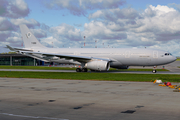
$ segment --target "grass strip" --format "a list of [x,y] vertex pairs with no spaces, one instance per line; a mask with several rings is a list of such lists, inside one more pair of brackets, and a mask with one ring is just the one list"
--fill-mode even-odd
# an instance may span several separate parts
[[0,66],[0,69],[27,69],[40,70],[76,70],[76,68],[64,67],[55,67],[41,66]]
[[80,80],[90,80],[107,81],[131,81],[148,82],[153,81],[156,79],[160,79],[164,82],[168,82],[166,81],[173,82],[179,82],[180,80],[180,75],[173,75],[155,74],[133,74],[115,73],[74,73],[56,72],[48,72],[50,73],[44,72],[29,72],[11,71],[1,71],[0,73],[0,77],[17,78],[34,78],[51,79],[63,79]]
[[179,58],[175,61],[180,61],[180,58]]
[[[0,66],[0,69],[26,69],[41,70],[76,70],[76,68],[64,67],[55,67],[41,66]],[[152,71],[152,69],[141,68],[137,69],[132,68],[126,69],[120,69],[110,68],[110,71]],[[169,71],[166,69],[155,69],[158,71]]]

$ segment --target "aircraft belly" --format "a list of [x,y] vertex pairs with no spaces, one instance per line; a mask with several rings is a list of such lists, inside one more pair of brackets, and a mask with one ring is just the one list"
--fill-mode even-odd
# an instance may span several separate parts
[[153,64],[151,64],[152,62],[150,57],[148,58],[141,58],[136,56],[132,56],[128,58],[121,57],[121,59],[119,56],[118,60],[122,65],[133,66],[149,66]]
[[138,58],[137,64],[140,65],[144,66],[148,66],[151,65],[151,58]]

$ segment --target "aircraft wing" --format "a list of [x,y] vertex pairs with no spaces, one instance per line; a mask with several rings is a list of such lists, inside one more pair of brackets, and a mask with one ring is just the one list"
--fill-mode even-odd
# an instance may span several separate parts
[[26,55],[26,54],[29,55],[33,55],[37,56],[37,55],[41,58],[49,58],[53,57],[51,58],[55,57],[59,57],[61,60],[63,58],[67,60],[71,60],[81,62],[86,62],[84,63],[94,60],[98,60],[109,61],[113,61],[107,58],[99,58],[87,56],[83,56],[73,55],[57,54],[53,53],[44,53],[38,52],[24,51],[19,51],[20,53]]
[[89,56],[85,56],[71,55],[62,54],[50,53],[49,53],[33,52],[32,50],[21,48],[13,48],[7,45],[6,45],[10,50],[20,52],[18,53],[22,54],[38,59],[46,61],[51,58],[55,57],[59,57],[60,59],[64,58],[63,59],[76,61],[81,62],[85,62],[85,63],[93,60],[97,60],[108,61],[113,61],[115,60],[111,60],[107,58],[98,58]]

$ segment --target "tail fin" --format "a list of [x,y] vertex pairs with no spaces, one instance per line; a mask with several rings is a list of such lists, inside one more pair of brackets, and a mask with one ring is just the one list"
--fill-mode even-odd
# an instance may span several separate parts
[[26,25],[22,24],[24,25],[20,25],[20,28],[24,43],[26,49],[27,48],[47,48],[41,44],[31,32]]

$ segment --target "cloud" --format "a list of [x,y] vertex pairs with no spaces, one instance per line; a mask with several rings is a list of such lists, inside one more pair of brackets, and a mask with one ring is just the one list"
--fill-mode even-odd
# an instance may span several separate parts
[[31,32],[36,36],[34,37],[41,38],[47,37],[46,31],[45,31],[41,29],[31,29]]
[[127,37],[127,36],[125,32],[114,32],[107,28],[105,23],[104,25],[102,22],[95,21],[90,22],[88,25],[87,22],[84,26],[83,36],[84,35],[88,37],[86,38],[90,40],[94,39],[95,41],[95,39],[108,40],[117,40],[126,39]]
[[14,29],[13,28],[11,22],[8,22],[10,21],[6,18],[2,17],[0,17],[0,31],[6,31]]
[[42,38],[41,40],[42,44],[46,46],[51,48],[52,46],[56,48],[59,47],[66,47],[64,48],[71,47],[81,47],[83,45],[82,42],[84,40],[82,35],[82,31],[81,33],[80,29],[74,28],[76,27],[63,23],[65,24],[61,24],[58,26],[54,27],[50,27],[48,30],[49,34],[48,32],[48,37],[46,38]]
[[125,8],[123,9],[117,8],[113,9],[111,9],[105,10],[107,9],[103,10],[98,10],[98,11],[94,13],[89,15],[89,19],[97,19],[97,18],[109,20],[114,21],[118,19],[134,19],[138,17],[140,17],[139,14],[135,9],[131,8]]
[[50,9],[66,9],[70,11],[70,13],[77,16],[86,15],[88,10],[106,9],[115,8],[117,8],[122,5],[125,4],[125,0],[46,0],[48,1],[44,2],[45,6]]
[[81,36],[81,33],[79,29],[77,29],[70,25],[66,24],[61,24],[61,25],[54,27],[50,28],[50,32],[53,33],[53,36],[58,39],[63,40],[76,41],[80,41],[84,38]]
[[[0,36],[1,46],[5,47],[5,45],[10,45],[14,47],[21,47],[22,40],[21,39],[21,35],[19,31],[19,24],[27,24],[28,27],[33,28],[35,27],[33,26],[40,26],[40,23],[33,19],[26,20],[24,17],[27,17],[30,12],[28,5],[23,1],[25,0],[0,0]],[[1,49],[1,51],[4,51],[4,49]]]
[[172,3],[168,5],[175,8],[179,11],[180,11],[180,4]]
[[41,39],[41,41],[40,42],[44,45],[50,48],[55,47],[55,49],[58,45],[59,47],[62,42],[57,40],[57,39],[52,36],[49,36],[49,37]]
[[6,37],[7,39],[10,35],[11,36],[12,33],[9,31],[0,31],[0,40],[1,42],[5,42],[6,41]]
[[[52,41],[53,43],[53,47],[82,47],[84,42],[84,36],[86,36],[86,47],[95,47],[95,40],[99,42],[97,42],[98,47],[107,47],[108,45],[111,47],[145,47],[158,48],[160,49],[168,47],[168,49],[174,52],[176,51],[180,51],[180,48],[174,46],[169,44],[179,44],[180,36],[180,19],[179,4],[173,4],[170,6],[158,5],[156,6],[150,5],[143,11],[138,11],[130,7],[124,8],[119,7],[125,4],[125,0],[59,0],[51,0],[43,1],[46,6],[50,9],[64,10],[68,10],[72,14],[76,16],[88,16],[89,23],[81,24],[77,24],[69,25],[64,23],[54,27],[50,27],[47,25],[39,22],[34,19],[23,18],[29,15],[29,9],[26,3],[22,0],[0,0],[0,40],[2,43],[1,45],[11,44],[11,45],[16,47],[19,43],[21,46],[21,35],[19,31],[19,24],[26,24],[32,31],[37,38],[41,38],[41,41],[45,46],[52,47]],[[79,27],[84,27],[84,29],[80,31]]]
[[78,27],[82,27],[82,24],[74,24],[74,26]]
[[11,31],[0,31],[0,38],[1,46],[0,44],[1,48],[1,53],[4,52],[10,51],[8,50],[10,49],[5,49],[5,46],[8,45],[15,47],[22,47],[22,42],[21,35],[19,33]]
[[107,27],[108,28],[114,31],[114,32],[119,31],[125,31],[129,29],[129,28],[133,28],[141,26],[141,24],[137,23],[137,19],[141,19],[141,16],[140,15],[135,9],[131,8],[123,8],[125,9],[115,8],[117,9],[101,10],[100,10],[92,14],[90,14],[88,18],[91,20],[92,19],[100,21],[104,21],[102,22],[106,23]]
[[50,27],[47,25],[43,23],[42,22],[40,28],[46,31],[49,31]]
[[150,32],[154,34],[156,38],[156,40],[165,41],[171,40],[174,39],[179,39],[180,35],[180,20],[179,22],[180,17],[180,13],[174,9],[173,8],[169,8],[166,6],[158,6],[160,5],[156,6],[158,7],[150,6],[151,10],[155,13],[155,16],[151,17],[149,17],[149,15],[147,11],[149,8],[145,10],[145,12],[143,14],[143,19],[136,20],[143,25],[136,29],[133,30],[138,33],[138,32],[142,32],[146,33]]
[[22,47],[22,41],[21,37],[17,37],[16,36],[12,37],[9,37],[5,40],[8,42],[10,43],[8,45],[15,47]]
[[173,8],[169,8],[168,6],[164,6],[158,5],[156,7],[151,5],[149,5],[147,9],[146,9],[144,14],[148,15],[146,16],[152,16],[150,17],[156,16],[160,16],[170,12],[174,12],[177,11]]
[[46,38],[42,38],[41,41],[42,44],[50,48],[53,48],[51,47],[56,48],[67,48],[68,46],[68,48],[73,46],[73,48],[79,47],[77,48],[82,47],[83,44],[80,44],[80,43],[76,41],[72,41],[70,42],[66,39],[62,40],[64,39],[58,39],[52,36],[50,36]]
[[[180,40],[180,12],[175,9],[171,7],[159,5],[155,6],[149,5],[145,10],[140,12],[132,8],[125,8],[121,9],[119,8],[104,10],[99,10],[89,15],[89,20],[94,20],[94,22],[88,23],[86,23],[84,29],[85,29],[83,33],[85,33],[91,37],[91,39],[98,39],[100,43],[104,40],[104,43],[109,45],[111,46],[122,47],[126,46],[127,47],[131,46],[134,47],[152,47],[157,48],[157,44],[159,49],[160,49],[166,46],[167,47],[168,46],[164,44],[174,43],[179,44],[178,40]],[[170,44],[169,50],[174,49],[172,44],[171,46]],[[177,46],[176,48],[176,52],[180,50]],[[118,35],[122,37],[122,38],[117,39]],[[110,38],[111,34],[113,36],[111,40]],[[172,51],[175,52],[175,50]],[[124,33],[124,38],[123,36]]]
[[0,15],[4,17],[13,18],[19,18],[27,16],[30,12],[30,11],[27,4],[22,0],[0,0]]
[[13,24],[17,26],[22,25],[20,24],[25,24],[30,28],[34,28],[36,26],[40,26],[40,23],[34,19],[28,19],[28,20],[24,18],[21,18],[17,19],[12,19],[10,20],[12,24]]
[[[104,24],[106,29],[110,31],[110,30],[115,32],[112,33],[114,34],[119,31],[125,32],[128,33],[135,33],[140,36],[143,35],[140,33],[148,34],[150,33],[154,37],[153,40],[158,41],[167,41],[175,39],[179,39],[180,35],[180,20],[179,22],[180,17],[180,13],[173,8],[170,8],[166,6],[157,5],[156,7],[151,5],[146,9],[145,9],[143,13],[139,13],[135,10],[131,8],[119,9],[120,8],[114,9],[110,9],[109,11],[105,10],[101,10],[94,13],[89,16],[89,19],[93,19],[97,20],[103,24]],[[148,35],[146,38],[148,39]],[[93,27],[96,28],[96,26]],[[95,33],[98,34],[98,32]],[[106,34],[103,35],[106,36]],[[152,39],[153,38],[149,39],[152,40]]]

